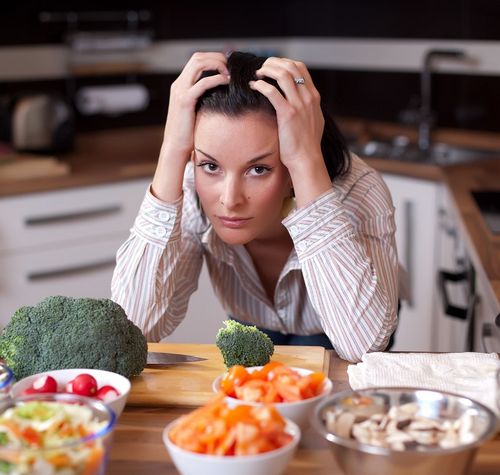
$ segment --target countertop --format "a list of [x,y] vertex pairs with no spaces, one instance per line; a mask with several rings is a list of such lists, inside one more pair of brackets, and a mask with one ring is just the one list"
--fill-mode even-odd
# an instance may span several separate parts
[[[162,442],[162,430],[172,420],[192,410],[192,408],[170,407],[126,407],[117,424],[107,470],[107,475],[135,475],[139,473],[151,473],[178,474]],[[325,441],[311,429],[305,431],[300,445],[293,459],[284,474],[297,475],[312,474],[329,475],[342,473],[332,456]],[[482,445],[470,470],[469,475],[493,475],[499,473],[500,461],[500,434]],[[334,393],[350,389],[347,374],[348,363],[340,358],[332,351],[328,349],[329,363],[328,377],[332,380]]]
[[[0,198],[23,194],[94,185],[148,177],[153,175],[162,140],[163,126],[149,126],[101,131],[77,135],[74,151],[60,158],[70,164],[71,173],[66,176],[23,180],[2,183],[0,190]],[[469,194],[469,190],[490,189],[500,189],[500,159],[446,167],[429,164],[405,162],[372,158],[366,158],[367,162],[380,172],[401,175],[425,180],[444,181],[448,186],[469,239],[486,274],[491,283],[496,301],[500,303],[500,236],[496,236],[487,228],[479,211]],[[342,130],[355,135],[362,139],[370,136],[379,137],[387,137],[403,134],[415,139],[414,129],[392,124],[360,121],[346,119],[340,121]],[[484,148],[500,148],[500,134],[443,130],[435,133],[434,139],[457,145],[472,146]]]

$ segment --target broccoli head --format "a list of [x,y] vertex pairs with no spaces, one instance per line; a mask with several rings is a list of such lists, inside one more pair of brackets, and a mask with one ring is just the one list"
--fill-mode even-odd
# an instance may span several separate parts
[[127,377],[140,374],[146,364],[147,356],[147,342],[140,329],[128,319],[123,309],[116,303],[108,299],[76,298],[61,296],[50,296],[33,306],[20,307],[14,314],[0,336],[0,356],[13,371],[17,380],[33,374],[50,370],[68,368],[78,368],[101,369],[115,372]]
[[222,354],[226,367],[228,368],[234,365],[251,366],[261,366],[268,363],[274,351],[274,346],[272,340],[264,333],[254,326],[247,326],[233,320],[228,320],[223,322],[226,325],[218,331],[216,338],[216,344]]

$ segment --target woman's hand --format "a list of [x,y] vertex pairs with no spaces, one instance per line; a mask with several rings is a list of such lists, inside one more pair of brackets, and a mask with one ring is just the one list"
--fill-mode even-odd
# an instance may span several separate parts
[[[320,104],[320,96],[305,65],[301,62],[283,58],[270,57],[266,60],[260,69],[256,71],[257,78],[268,77],[276,80],[286,97],[281,94],[274,86],[261,79],[250,83],[250,87],[267,97],[276,110],[277,118],[281,161],[289,170],[292,180],[298,207],[308,203],[324,192],[331,188],[331,184],[321,151],[321,142],[324,126],[324,119]],[[297,84],[295,79],[303,79],[303,84]]]
[[[160,156],[152,186],[152,193],[163,201],[170,202],[174,201],[181,195],[184,170],[194,146],[195,105],[200,96],[207,90],[229,82],[229,75],[226,64],[226,56],[221,53],[215,52],[211,53],[194,53],[178,77],[171,85],[168,112]],[[220,73],[199,79],[204,71],[217,71]]]
[[[168,113],[164,135],[164,143],[175,150],[189,154],[193,148],[193,135],[195,119],[195,106],[198,99],[207,90],[223,84],[228,84],[229,80],[228,71],[226,65],[226,57],[221,53],[194,53],[179,76],[171,85]],[[215,70],[221,73],[200,79],[203,71]]]

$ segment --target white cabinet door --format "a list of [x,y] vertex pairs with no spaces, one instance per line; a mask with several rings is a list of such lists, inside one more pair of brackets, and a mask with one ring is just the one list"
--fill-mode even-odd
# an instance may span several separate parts
[[163,342],[190,343],[215,343],[216,335],[219,329],[223,326],[222,322],[229,318],[216,297],[209,279],[208,272],[204,264],[201,272],[197,291],[191,296],[186,316],[183,321],[170,336],[166,337]]
[[62,295],[78,297],[109,298],[111,278],[115,263],[115,256],[118,248],[123,241],[123,236],[83,242],[62,248],[52,248],[30,253],[15,254],[0,256],[0,327],[4,327],[16,309],[25,305],[32,305],[44,298],[51,295]]
[[436,274],[438,278],[440,272],[446,272],[450,277],[464,275],[464,279],[445,279],[442,284],[439,280],[434,297],[435,301],[435,330],[433,334],[433,350],[443,352],[460,352],[468,350],[468,341],[469,321],[450,314],[451,312],[444,307],[448,304],[463,310],[465,315],[469,302],[471,289],[467,275],[469,264],[463,238],[455,215],[451,205],[449,193],[445,186],[439,190],[438,202],[439,212],[436,248]]
[[433,296],[436,288],[435,271],[435,251],[437,220],[437,192],[440,184],[406,177],[385,174],[383,177],[390,190],[396,210],[395,216],[397,228],[396,237],[399,259],[408,274],[408,282],[411,295],[408,301],[403,300],[398,327],[395,337],[395,344],[392,349],[398,351],[432,351],[433,313]]
[[483,352],[493,352],[500,353],[500,328],[495,325],[496,316],[500,315],[500,306],[495,298],[492,294],[491,286],[485,277],[478,272],[476,275],[476,286],[477,304],[475,310],[474,341],[474,351]]
[[111,236],[117,232],[125,233],[132,225],[150,180],[135,180],[127,182],[32,194],[0,199],[0,253],[16,250],[36,250],[46,245],[52,245],[72,241],[84,241],[91,236]]

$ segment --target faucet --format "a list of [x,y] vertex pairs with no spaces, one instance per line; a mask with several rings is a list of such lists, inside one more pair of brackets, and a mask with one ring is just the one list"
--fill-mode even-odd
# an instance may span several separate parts
[[430,146],[430,134],[433,117],[431,106],[432,97],[431,92],[431,84],[432,60],[437,57],[443,57],[461,59],[465,58],[465,52],[461,50],[449,49],[444,50],[438,49],[430,49],[425,54],[420,77],[421,99],[421,103],[419,116],[418,139],[418,145],[421,152],[428,153]]

